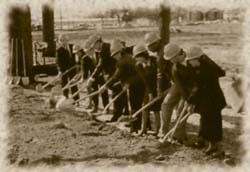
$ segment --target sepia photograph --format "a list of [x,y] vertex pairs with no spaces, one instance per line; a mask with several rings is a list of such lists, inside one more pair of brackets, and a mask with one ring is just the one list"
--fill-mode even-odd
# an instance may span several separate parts
[[246,171],[250,170],[249,141],[249,119],[247,111],[247,95],[250,88],[248,61],[250,53],[250,2],[246,0],[206,0],[202,1],[192,0],[122,0],[50,0],[38,1],[32,0],[16,1],[2,2],[2,24],[0,34],[2,47],[0,51],[4,60],[1,65],[1,117],[1,160],[5,171],[150,171]]

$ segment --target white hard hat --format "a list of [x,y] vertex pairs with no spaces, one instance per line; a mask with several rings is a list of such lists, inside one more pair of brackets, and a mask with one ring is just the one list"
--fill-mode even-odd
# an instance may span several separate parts
[[146,46],[148,46],[160,40],[160,38],[158,34],[154,33],[148,33],[144,36],[146,37],[144,38]]
[[59,34],[58,41],[62,43],[67,43],[68,41],[68,37],[66,35],[62,34],[60,36]]
[[75,53],[79,52],[82,48],[81,47],[80,45],[74,45],[73,48],[72,52]]
[[181,50],[181,49],[177,44],[173,44],[169,43],[170,44],[165,45],[164,50],[164,59],[166,60],[170,60],[178,54]]
[[86,50],[86,52],[90,50],[91,49],[90,44],[90,42],[88,38],[85,42],[83,48],[85,52]]
[[93,48],[93,47],[98,40],[101,40],[101,36],[97,35],[91,35],[88,39],[89,47],[92,48]]
[[195,47],[191,47],[189,50],[188,52],[187,50],[187,60],[189,60],[193,59],[198,58],[204,54],[204,53],[200,47],[194,46]]
[[122,46],[122,41],[119,39],[114,39],[111,43],[111,47],[110,48],[111,52],[111,56],[113,56],[124,48],[123,44]]
[[140,44],[136,45],[133,49],[133,56],[135,57],[141,53],[146,52],[147,51],[145,45],[143,44]]

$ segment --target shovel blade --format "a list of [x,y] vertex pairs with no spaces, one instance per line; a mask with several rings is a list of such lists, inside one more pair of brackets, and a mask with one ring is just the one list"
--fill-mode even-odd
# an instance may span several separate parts
[[69,112],[73,111],[75,110],[75,106],[73,105],[74,101],[71,99],[66,99],[66,97],[61,97],[63,98],[59,99],[56,105],[56,109],[60,111]]
[[40,93],[44,91],[44,90],[41,84],[38,84],[38,86],[37,84],[35,88],[36,90],[37,91]]
[[8,76],[6,80],[6,83],[9,85],[11,85],[13,81],[13,78],[10,76]]
[[19,85],[20,83],[20,77],[16,76],[13,78],[13,84],[15,85]]
[[228,88],[227,92],[231,94],[227,94],[230,96],[227,96],[227,100],[228,104],[232,107],[234,111],[238,112],[244,104],[244,97],[243,97],[240,95],[238,93],[235,89],[235,88],[231,86],[231,87]]
[[23,77],[22,80],[23,85],[25,86],[29,85],[30,81],[28,77]]
[[59,85],[54,86],[51,90],[51,95],[57,96],[61,95],[63,91],[62,92],[62,87]]

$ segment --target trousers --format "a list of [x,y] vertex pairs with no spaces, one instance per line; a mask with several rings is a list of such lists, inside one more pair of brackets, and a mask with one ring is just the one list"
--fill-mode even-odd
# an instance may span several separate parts
[[161,106],[162,113],[161,114],[161,120],[160,133],[164,135],[168,132],[169,128],[169,124],[170,124],[174,108],[177,106],[180,100],[181,96],[179,91],[175,85],[174,83],[170,88],[169,91],[165,97]]
[[[61,84],[63,88],[66,84],[67,86],[68,81],[72,79],[75,75],[76,74],[76,70],[71,70],[73,71],[66,73],[68,74],[63,75],[61,79],[62,83],[61,81]],[[73,85],[70,89],[71,89],[71,93],[73,94],[78,91],[78,87],[76,84],[74,87]],[[66,89],[63,91],[63,94],[67,99],[69,95],[69,89]],[[79,99],[79,94],[78,94],[73,97],[73,98],[75,101]]]

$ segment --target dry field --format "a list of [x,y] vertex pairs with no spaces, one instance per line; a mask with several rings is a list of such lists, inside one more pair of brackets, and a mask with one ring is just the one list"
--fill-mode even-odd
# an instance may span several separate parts
[[[123,122],[108,125],[100,121],[94,120],[86,113],[80,111],[70,112],[57,112],[53,110],[49,110],[45,108],[45,101],[49,95],[49,89],[44,94],[38,94],[34,89],[34,84],[27,88],[12,86],[9,101],[10,108],[9,115],[9,140],[8,159],[11,164],[24,166],[41,164],[58,165],[79,163],[88,165],[123,166],[138,164],[177,165],[181,166],[193,164],[201,164],[218,165],[227,166],[223,162],[224,157],[213,157],[205,156],[202,151],[183,145],[176,145],[168,144],[159,147],[158,141],[151,135],[144,137],[135,137],[125,130],[120,129]],[[183,32],[177,33],[171,33],[171,42],[175,42],[186,48],[192,45],[200,45],[209,56],[220,64],[227,71],[227,76],[220,80],[227,99],[231,97],[227,88],[232,81],[231,76],[238,70],[242,70],[243,66],[243,62],[241,58],[241,50],[243,46],[241,42],[242,34],[242,29],[240,24],[206,24],[208,25],[184,26],[176,26]],[[223,111],[224,139],[222,143],[225,152],[231,156],[235,164],[239,165],[244,152],[241,144],[242,126],[242,119],[245,116],[235,113],[232,109],[228,108]],[[116,37],[126,40],[128,45],[132,45],[144,40],[143,37],[146,32],[156,30],[154,29],[139,29],[103,31],[99,32],[105,40],[109,41]],[[190,142],[194,141],[199,127],[199,115],[195,114],[188,120],[187,130]],[[69,33],[71,42],[76,43],[83,43],[86,38],[95,31],[80,31]],[[41,34],[37,32],[33,34],[33,40],[41,40]],[[100,120],[111,117],[109,115],[103,115],[98,117]],[[154,159],[161,154],[165,158],[161,161]],[[82,107],[84,108],[84,101]]]

